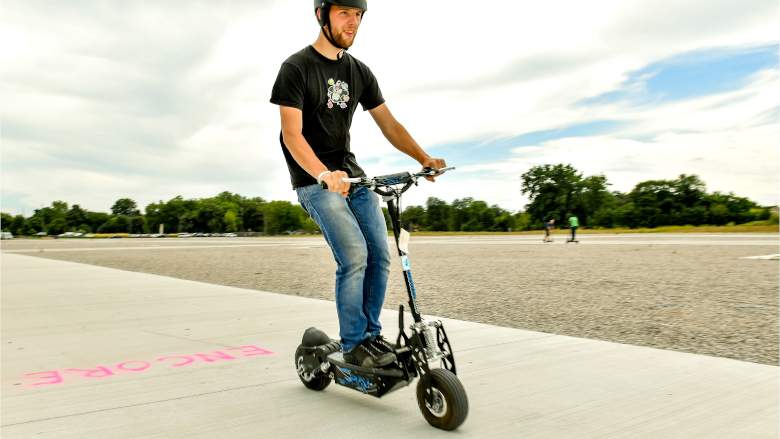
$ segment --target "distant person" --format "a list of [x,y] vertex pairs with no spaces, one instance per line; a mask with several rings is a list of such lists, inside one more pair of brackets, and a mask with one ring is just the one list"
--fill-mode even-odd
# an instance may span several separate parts
[[545,242],[552,242],[553,240],[550,233],[551,230],[554,226],[555,220],[551,218],[545,222],[544,221],[544,226],[545,236],[543,240]]
[[566,242],[578,242],[576,239],[576,231],[579,225],[578,218],[576,215],[572,214],[569,218],[569,223],[571,231],[571,238]]

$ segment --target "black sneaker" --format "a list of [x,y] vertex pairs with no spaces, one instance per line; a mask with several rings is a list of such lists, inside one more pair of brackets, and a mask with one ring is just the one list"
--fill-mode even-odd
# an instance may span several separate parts
[[385,353],[380,351],[367,342],[364,342],[350,351],[343,354],[344,359],[347,363],[363,367],[373,368],[386,366],[396,361],[396,356],[392,353]]
[[370,340],[370,344],[378,350],[382,352],[395,353],[395,346],[386,339],[381,335],[379,335]]

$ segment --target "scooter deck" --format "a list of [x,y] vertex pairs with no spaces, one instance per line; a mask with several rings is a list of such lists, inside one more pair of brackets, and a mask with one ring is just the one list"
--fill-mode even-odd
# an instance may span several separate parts
[[334,365],[352,370],[359,373],[366,374],[370,374],[378,376],[384,376],[398,378],[403,378],[404,375],[403,371],[392,365],[390,365],[384,368],[367,368],[349,363],[344,360],[343,354],[341,351],[332,353],[327,356],[327,360]]

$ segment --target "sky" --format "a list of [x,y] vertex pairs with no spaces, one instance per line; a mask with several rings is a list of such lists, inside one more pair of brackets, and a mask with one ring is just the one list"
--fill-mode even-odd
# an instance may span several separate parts
[[[367,64],[376,76],[389,109],[428,153],[458,168],[432,183],[423,181],[405,196],[405,205],[423,204],[429,196],[447,201],[470,196],[516,213],[529,202],[521,193],[520,176],[535,165],[569,163],[586,176],[604,174],[613,190],[625,192],[648,179],[673,179],[683,173],[699,175],[710,192],[732,192],[768,206],[780,203],[780,71],[778,53],[779,8],[777,0],[644,1],[447,1],[371,0],[350,54]],[[163,0],[155,2],[104,0],[4,0],[0,18],[1,89],[0,126],[0,210],[26,216],[56,200],[107,213],[118,198],[133,198],[140,208],[175,197],[204,198],[228,191],[250,197],[297,202],[278,140],[280,125],[278,108],[269,102],[272,86],[283,59],[316,40],[318,29],[310,1],[270,0]],[[420,165],[388,144],[368,113],[357,109],[352,126],[352,149],[368,175],[418,170]]]

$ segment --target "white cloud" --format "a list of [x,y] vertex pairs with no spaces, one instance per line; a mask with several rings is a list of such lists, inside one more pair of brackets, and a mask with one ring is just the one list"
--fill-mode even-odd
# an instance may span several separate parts
[[[205,197],[227,190],[250,196],[295,201],[278,141],[278,109],[268,102],[271,86],[283,59],[315,39],[317,30],[310,3],[282,1],[217,3],[201,1],[122,4],[91,1],[16,1],[5,1],[0,36],[3,63],[2,187],[5,211],[31,210],[59,199],[104,212],[119,197],[131,197],[141,205],[175,196]],[[637,150],[684,151],[681,172],[700,174],[714,191],[721,187],[767,202],[756,184],[740,184],[731,172],[717,167],[727,159],[740,169],[761,174],[750,178],[761,183],[774,173],[771,160],[755,168],[755,159],[731,151],[738,144],[761,156],[774,158],[771,129],[749,127],[774,98],[765,92],[777,76],[758,78],[752,86],[733,94],[653,109],[636,109],[606,106],[599,109],[574,107],[575,102],[616,88],[628,73],[659,59],[698,48],[760,44],[776,40],[776,4],[772,1],[757,2],[746,8],[742,2],[721,0],[699,3],[664,1],[535,2],[498,1],[437,3],[372,1],[353,53],[372,68],[395,115],[424,147],[477,138],[514,135],[595,119],[629,119],[639,124],[619,137],[558,140],[538,149],[522,148],[515,160],[482,167],[465,167],[410,194],[409,203],[422,203],[429,195],[449,200],[470,196],[516,210],[525,203],[519,195],[519,176],[531,162],[562,162],[575,155],[585,173],[610,170],[610,158],[627,145]],[[370,174],[413,169],[416,163],[399,155],[381,135],[368,114],[358,110],[353,125],[353,149]],[[672,168],[642,153],[633,158],[638,167],[625,174],[628,186]],[[622,140],[643,134],[651,137],[643,142]],[[609,174],[616,187],[625,176]],[[704,162],[693,160],[707,151],[710,157]]]

